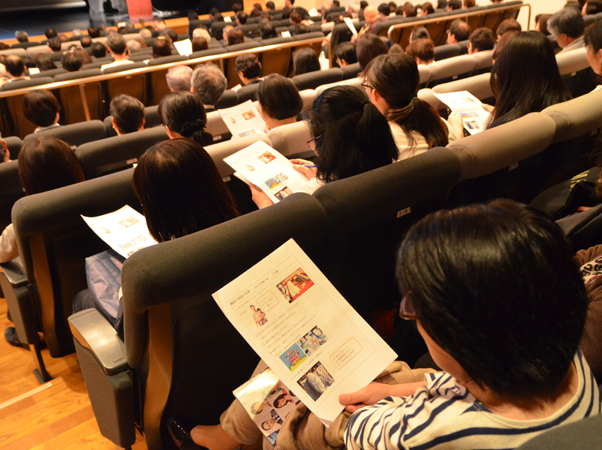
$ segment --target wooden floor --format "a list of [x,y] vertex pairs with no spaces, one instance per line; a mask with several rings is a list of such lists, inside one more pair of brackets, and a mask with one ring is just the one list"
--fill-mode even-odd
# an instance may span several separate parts
[[[85,385],[74,354],[59,359],[51,358],[47,350],[42,351],[48,371],[53,379],[41,386],[33,373],[34,363],[33,358],[29,351],[9,346],[2,336],[0,340],[0,450],[57,449],[114,449],[115,445],[101,436],[87,394]],[[6,317],[7,308],[5,300],[0,298],[0,329],[2,333],[10,324]],[[142,436],[138,434],[136,442],[132,448],[136,450],[146,450],[147,446]]]

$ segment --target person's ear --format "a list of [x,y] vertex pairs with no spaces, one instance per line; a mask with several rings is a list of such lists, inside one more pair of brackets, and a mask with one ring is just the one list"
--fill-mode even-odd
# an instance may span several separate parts
[[170,139],[176,139],[182,136],[175,132],[165,125],[164,126],[166,133]]
[[139,131],[140,131],[144,129],[145,121],[145,119],[142,119],[141,126],[140,124]]

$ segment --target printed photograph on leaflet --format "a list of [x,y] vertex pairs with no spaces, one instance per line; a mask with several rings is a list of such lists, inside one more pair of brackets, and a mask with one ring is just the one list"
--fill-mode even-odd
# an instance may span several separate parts
[[250,99],[245,102],[230,108],[220,109],[218,110],[225,124],[231,133],[234,139],[257,134],[267,134],[267,126],[261,117],[257,109]]
[[271,369],[268,368],[233,392],[234,394],[261,431],[266,437],[270,443],[274,445],[278,434],[284,421],[290,412],[292,412],[300,401],[291,390],[288,389],[278,378]]
[[293,164],[289,160],[263,141],[259,141],[225,158],[224,161],[235,170],[234,176],[247,183],[253,184],[261,189],[275,203],[296,192],[312,193],[318,187],[315,179],[309,179],[293,168]]
[[449,107],[451,111],[459,113],[463,121],[464,128],[472,135],[479,133],[485,130],[490,121],[491,115],[483,107],[481,101],[467,91],[460,91],[462,92],[444,93],[445,94],[433,93],[439,100]]
[[390,348],[344,299],[297,244],[292,239],[213,295],[216,301],[226,316],[286,387],[328,426],[344,408],[338,401],[339,394],[356,391],[369,383],[397,357]]

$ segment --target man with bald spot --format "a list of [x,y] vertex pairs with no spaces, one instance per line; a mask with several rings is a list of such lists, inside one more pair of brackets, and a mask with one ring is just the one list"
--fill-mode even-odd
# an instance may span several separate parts
[[360,30],[357,35],[352,37],[352,42],[355,42],[365,35],[368,34],[374,34],[376,26],[380,23],[386,20],[386,17],[379,15],[378,11],[375,7],[371,6],[367,6],[364,10],[364,16],[366,23]]

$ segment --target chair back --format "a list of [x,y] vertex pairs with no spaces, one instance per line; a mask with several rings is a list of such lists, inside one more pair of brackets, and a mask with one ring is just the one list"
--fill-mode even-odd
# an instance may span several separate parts
[[95,141],[106,138],[106,129],[102,121],[98,120],[92,120],[88,122],[83,122],[66,125],[41,131],[33,135],[27,136],[24,140],[25,143],[28,138],[32,138],[34,136],[45,136],[54,137],[62,140],[71,146],[79,146],[86,143]]
[[326,90],[336,86],[354,86],[361,89],[361,82],[362,82],[360,78],[356,77],[357,78],[353,78],[347,79],[333,83],[320,85],[315,90],[315,95],[316,97],[323,93]]
[[446,59],[457,56],[459,56],[461,52],[461,47],[457,44],[447,44],[443,45],[437,46],[436,45],[434,53],[435,57],[435,61],[438,61]]
[[313,152],[307,147],[306,143],[312,136],[305,120],[291,124],[288,124],[280,126],[272,130],[268,133],[268,137],[272,143],[272,147],[288,158],[312,156]]
[[343,80],[344,77],[343,72],[340,68],[333,68],[331,69],[316,71],[294,76],[292,79],[299,90],[310,89],[315,89],[320,85],[338,82]]
[[[124,300],[125,346],[128,362],[138,382],[145,435],[149,449],[173,448],[165,424],[175,414],[182,415],[194,423],[216,423],[221,413],[232,402],[232,390],[246,381],[260,359],[225,317],[211,295],[292,238],[316,261],[324,237],[325,223],[324,212],[317,200],[306,194],[293,194],[277,204],[187,236],[141,250],[126,260],[122,275]],[[219,361],[219,370],[207,370],[209,361]]]
[[18,162],[15,160],[0,164],[0,230],[4,230],[12,221],[11,215],[12,209],[16,201],[25,196],[25,193],[22,186],[19,175]]
[[437,85],[431,89],[436,93],[447,93],[465,91],[469,92],[481,101],[493,100],[493,94],[490,83],[491,75],[488,73],[478,75]]
[[74,351],[73,340],[67,321],[72,312],[72,303],[76,294],[87,287],[85,268],[85,258],[107,249],[107,245],[89,228],[80,215],[95,216],[112,212],[127,204],[140,210],[140,206],[133,192],[131,170],[38,194],[27,196],[17,201],[13,208],[12,219],[16,234],[18,247],[28,281],[35,297],[34,303],[39,305],[38,315],[48,348],[52,357],[59,357]]
[[428,66],[431,72],[431,76],[428,82],[428,87],[432,87],[436,85],[455,80],[468,77],[472,72],[476,65],[475,59],[468,55],[462,55],[434,63]]
[[169,139],[163,127],[156,127],[119,136],[115,136],[81,145],[76,149],[75,153],[78,158],[87,179],[91,179],[128,168],[133,164],[137,162],[139,157],[154,144]]

